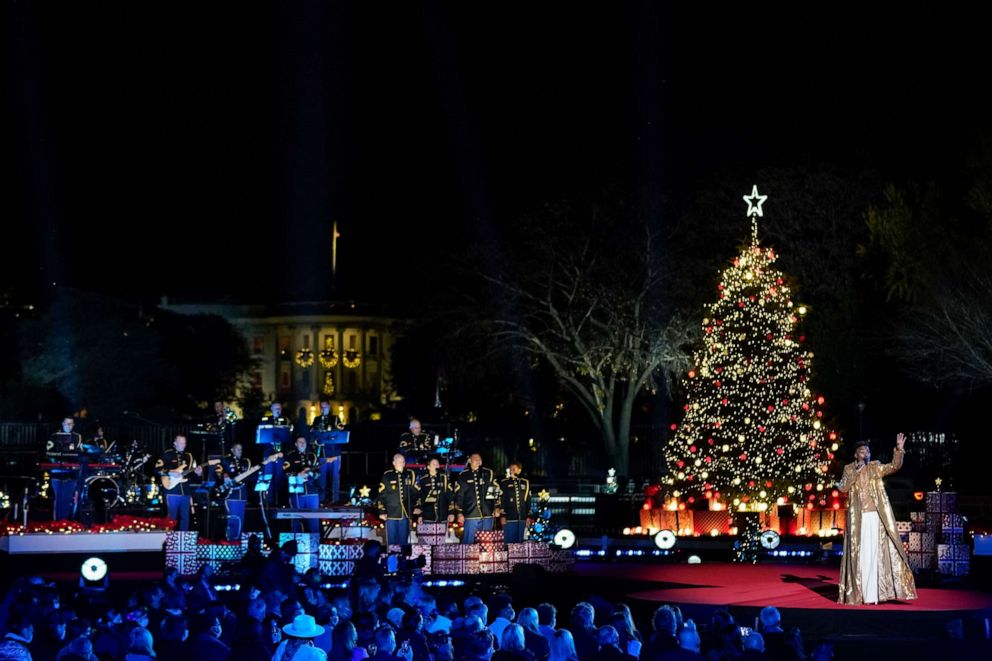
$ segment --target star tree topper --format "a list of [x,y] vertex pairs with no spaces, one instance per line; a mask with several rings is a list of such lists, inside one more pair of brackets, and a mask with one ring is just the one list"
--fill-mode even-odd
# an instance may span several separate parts
[[748,204],[747,216],[752,218],[752,245],[757,245],[757,217],[763,217],[762,205],[767,199],[768,195],[760,195],[756,185],[753,185],[751,194],[743,196],[744,201]]

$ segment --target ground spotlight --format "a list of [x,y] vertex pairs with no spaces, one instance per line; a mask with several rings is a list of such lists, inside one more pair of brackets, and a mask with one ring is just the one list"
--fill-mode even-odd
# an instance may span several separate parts
[[102,581],[106,576],[108,568],[106,562],[102,559],[98,557],[92,557],[83,562],[80,570],[82,578],[87,581],[96,582]]
[[695,555],[691,555],[687,560],[688,564],[701,564],[701,559],[699,556]]
[[576,542],[576,536],[570,529],[560,529],[555,535],[553,540],[554,544],[565,550],[572,548]]
[[661,550],[667,550],[672,548],[675,546],[677,539],[674,533],[671,530],[665,529],[658,532],[654,537],[655,545]]
[[764,530],[760,536],[760,544],[766,549],[771,550],[775,549],[779,546],[781,541],[780,536],[778,533],[772,530]]

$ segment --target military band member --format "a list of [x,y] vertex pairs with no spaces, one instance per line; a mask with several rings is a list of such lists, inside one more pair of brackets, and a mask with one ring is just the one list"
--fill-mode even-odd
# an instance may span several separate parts
[[202,468],[198,466],[192,454],[186,451],[187,439],[183,434],[174,436],[173,447],[165,452],[156,463],[156,471],[162,480],[163,492],[166,497],[168,517],[178,522],[176,530],[183,531],[190,530],[191,505],[192,488],[188,476],[195,475],[198,481],[203,473]]
[[247,486],[246,482],[237,483],[233,482],[234,478],[250,469],[252,465],[250,460],[243,456],[243,446],[240,442],[236,442],[231,447],[230,451],[216,468],[218,479],[226,488],[228,500],[246,500],[246,492]]
[[[74,513],[76,501],[79,495],[82,478],[82,472],[79,468],[72,470],[64,470],[54,469],[50,471],[50,477],[53,490],[53,520],[62,520],[71,518]],[[73,457],[64,457],[59,455],[70,454],[76,454],[81,452],[82,436],[74,431],[75,421],[73,417],[67,416],[62,419],[58,431],[51,435],[46,444],[46,449],[55,463],[74,461]]]
[[415,476],[413,472],[405,468],[406,460],[402,453],[397,452],[392,459],[393,468],[384,472],[377,496],[381,519],[385,521],[387,546],[393,544],[407,544],[409,537],[411,516],[414,509],[416,488]]
[[431,457],[427,464],[427,473],[417,481],[417,498],[414,514],[420,521],[430,523],[453,522],[454,518],[453,488],[448,475],[440,470],[440,463],[438,457]]
[[[269,489],[266,495],[268,503],[276,506],[282,502],[282,493],[285,488],[285,474],[283,468],[283,462],[274,461],[267,464],[263,470],[265,475],[272,476]],[[261,419],[260,424],[277,427],[282,427],[292,430],[292,424],[288,417],[283,415],[281,402],[272,402],[270,409]],[[280,452],[284,452],[288,449],[269,443],[260,446],[261,452],[262,461]]]
[[106,438],[103,426],[101,423],[97,423],[93,433],[87,443],[89,445],[94,449],[98,449],[104,452],[108,451],[112,443]]
[[[288,479],[289,504],[291,508],[303,510],[317,510],[319,506],[319,497],[316,492],[315,480],[317,464],[317,455],[309,450],[306,436],[298,436],[295,440],[294,449],[285,455],[282,467]],[[319,532],[319,519],[306,519],[305,526],[310,533]],[[297,526],[298,522],[294,520],[294,530]]]
[[[331,446],[331,448],[325,448],[325,453],[321,460],[318,479],[318,492],[320,499],[333,503],[339,501],[340,491],[340,461],[341,451],[340,446]],[[334,431],[342,431],[344,427],[337,415],[333,414],[330,400],[324,398],[319,401],[320,414],[314,418],[310,426],[311,441],[315,434]],[[328,495],[328,487],[330,487],[330,495]]]
[[411,418],[409,424],[409,431],[402,434],[400,439],[399,450],[406,455],[412,453],[433,451],[437,437],[424,431],[418,418]]
[[529,514],[530,500],[530,487],[529,480],[521,477],[522,465],[515,461],[509,465],[507,477],[500,481],[501,499],[501,521],[504,532],[504,538],[507,543],[519,543],[524,541],[524,531]]
[[459,522],[464,524],[463,544],[471,544],[475,542],[476,532],[480,530],[488,531],[493,529],[494,515],[499,516],[498,508],[499,486],[491,469],[483,467],[481,455],[474,452],[469,458],[469,467],[460,474],[455,486],[455,501]]

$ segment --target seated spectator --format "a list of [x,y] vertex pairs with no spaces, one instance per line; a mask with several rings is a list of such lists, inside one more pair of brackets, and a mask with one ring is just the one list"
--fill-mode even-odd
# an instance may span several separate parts
[[222,632],[222,625],[216,617],[204,614],[194,618],[190,637],[186,644],[188,661],[216,661],[226,659],[230,656],[230,648],[221,640]]
[[524,629],[525,644],[525,648],[532,653],[538,661],[543,661],[549,658],[550,652],[550,647],[549,643],[541,633],[539,628],[537,611],[532,608],[524,608],[517,617],[517,623]]
[[781,628],[781,614],[777,608],[770,606],[763,609],[759,614],[760,630],[765,642],[765,656],[776,661],[799,661],[804,657],[802,640],[797,629],[793,628],[788,633]]
[[333,629],[331,649],[328,655],[329,661],[359,661],[369,656],[366,650],[357,646],[358,636],[355,627],[350,621],[342,621]]
[[[125,656],[125,661],[147,661],[156,658],[156,654],[153,643],[153,638],[150,632],[146,629],[142,627],[136,627],[130,631],[130,643]],[[182,656],[178,656],[173,658],[185,658]]]
[[578,659],[573,638],[570,632],[565,629],[559,629],[554,632],[550,644],[550,652],[549,661],[578,661]]
[[502,650],[502,635],[506,627],[512,623],[515,615],[511,599],[508,594],[498,594],[491,598],[489,604],[489,610],[495,615],[495,619],[487,626],[499,642]]
[[750,633],[743,637],[742,643],[744,651],[739,659],[760,659],[765,658],[765,647],[763,638],[761,634],[752,630]]
[[523,628],[518,624],[512,623],[504,627],[502,637],[500,641],[500,648],[493,657],[493,661],[534,661],[534,656],[525,647],[525,640]]
[[570,614],[570,630],[573,636],[576,649],[580,661],[593,661],[598,658],[599,645],[597,635],[597,631],[594,626],[595,611],[590,603],[580,601],[572,610]]
[[6,629],[7,633],[0,643],[0,659],[6,659],[15,660],[24,659],[31,660],[29,647],[33,639],[34,629],[33,625],[25,614],[14,612],[8,617]]
[[537,608],[539,626],[539,630],[549,643],[551,643],[557,627],[557,610],[554,605],[547,603],[542,603]]
[[[300,614],[295,617],[292,623],[283,626],[282,630],[286,637],[279,645],[272,657],[272,661],[296,661],[297,652],[303,647],[312,647],[314,638],[323,633],[323,627],[317,625],[312,615]],[[326,659],[326,654],[321,650],[321,655]]]
[[617,631],[613,626],[607,625],[603,625],[597,631],[597,641],[599,645],[599,653],[598,658],[610,660],[629,661],[636,661],[637,658],[620,649],[620,639]]
[[653,632],[645,642],[641,651],[640,658],[650,660],[661,659],[663,654],[680,649],[676,636],[678,629],[676,612],[668,605],[663,605],[656,610],[652,618],[652,624]]
[[180,615],[167,615],[163,620],[155,647],[158,657],[165,659],[180,659],[185,658],[185,648],[184,644],[188,636],[188,631],[186,618]]

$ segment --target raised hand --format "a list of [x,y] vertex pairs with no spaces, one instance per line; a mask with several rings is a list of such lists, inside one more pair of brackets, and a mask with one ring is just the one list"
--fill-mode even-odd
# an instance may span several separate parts
[[898,450],[903,450],[905,442],[905,435],[901,432],[897,434],[896,441],[896,446]]

